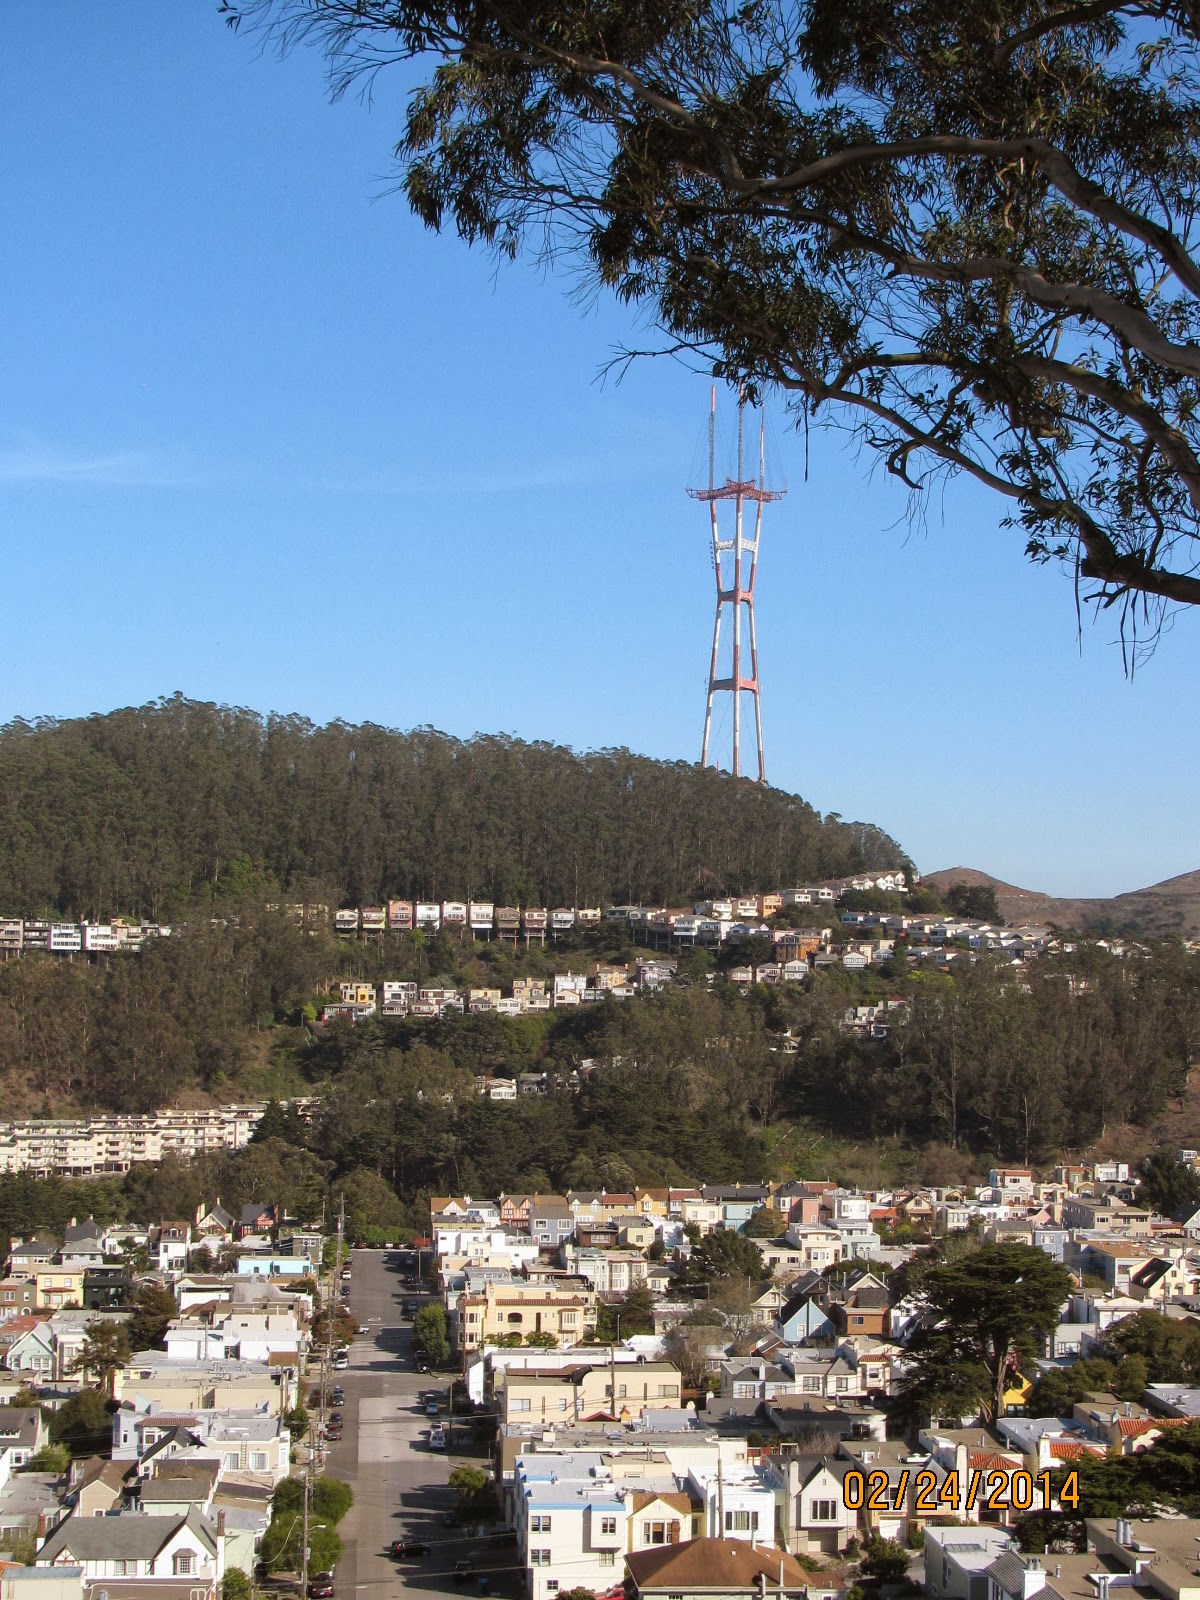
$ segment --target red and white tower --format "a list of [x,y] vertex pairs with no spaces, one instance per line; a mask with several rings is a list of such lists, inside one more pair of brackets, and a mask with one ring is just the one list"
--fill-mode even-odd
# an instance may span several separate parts
[[[712,390],[709,425],[709,483],[706,489],[689,489],[688,494],[710,506],[712,558],[716,582],[716,605],[701,760],[701,766],[708,765],[715,694],[726,693],[732,695],[732,774],[741,776],[741,714],[744,694],[752,698],[757,751],[757,782],[766,782],[754,605],[755,578],[765,503],[783,498],[785,491],[767,490],[765,483],[765,425],[760,413],[757,478],[747,478],[744,457],[744,398],[739,392],[736,477],[716,484],[716,387]],[[722,538],[718,508],[722,501],[733,501],[733,533]],[[730,607],[732,612],[726,634],[730,647],[723,657],[721,649],[723,620]],[[746,671],[743,637],[743,620],[748,629],[749,667]],[[752,536],[745,525],[747,503],[754,507]]]

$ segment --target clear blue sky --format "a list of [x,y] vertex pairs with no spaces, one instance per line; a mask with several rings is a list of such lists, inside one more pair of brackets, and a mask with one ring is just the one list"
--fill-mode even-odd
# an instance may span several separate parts
[[[0,19],[0,524],[4,548],[0,716],[75,715],[173,693],[310,716],[491,732],[691,760],[698,754],[712,597],[703,511],[683,494],[708,407],[706,382],[665,361],[639,363],[620,385],[597,376],[615,346],[645,336],[618,307],[575,305],[567,283],[526,265],[507,269],[421,228],[387,189],[390,149],[400,129],[401,84],[381,84],[373,107],[329,104],[311,52],[280,62],[224,28],[213,0],[4,2]],[[1027,567],[995,500],[953,488],[910,535],[903,497],[831,438],[814,437],[807,485],[801,443],[776,420],[777,454],[791,492],[767,522],[758,606],[769,777],[823,809],[883,824],[924,868],[975,864],[1021,885],[1066,893],[1114,893],[1200,866],[1200,745],[1194,731],[1200,616],[1183,615],[1130,685],[1107,623],[1085,629],[1080,650],[1068,581]]]

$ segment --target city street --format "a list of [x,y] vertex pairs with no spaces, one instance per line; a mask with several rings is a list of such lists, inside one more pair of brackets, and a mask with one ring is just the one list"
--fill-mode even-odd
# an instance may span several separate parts
[[[452,1467],[466,1461],[487,1468],[481,1449],[463,1435],[463,1454],[456,1428],[453,1451],[430,1451],[422,1391],[436,1389],[443,1399],[443,1425],[449,1377],[417,1374],[413,1361],[411,1323],[401,1315],[405,1300],[428,1301],[404,1284],[404,1274],[395,1251],[354,1250],[349,1310],[371,1332],[354,1340],[349,1367],[333,1377],[345,1389],[344,1439],[330,1446],[326,1472],[351,1484],[355,1502],[340,1529],[346,1546],[337,1574],[338,1600],[417,1590],[427,1594],[463,1597],[477,1593],[476,1581],[455,1580],[455,1562],[468,1558],[474,1569],[511,1564],[512,1552],[500,1546],[496,1530],[481,1540],[442,1521],[456,1502],[447,1480]],[[393,1539],[415,1537],[430,1545],[430,1556],[410,1561],[394,1561],[386,1552]]]

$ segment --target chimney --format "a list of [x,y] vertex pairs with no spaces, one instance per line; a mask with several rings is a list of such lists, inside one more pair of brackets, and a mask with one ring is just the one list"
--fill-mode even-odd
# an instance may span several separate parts
[[219,1538],[225,1536],[226,1518],[226,1514],[224,1508],[218,1510],[217,1515],[217,1535]]

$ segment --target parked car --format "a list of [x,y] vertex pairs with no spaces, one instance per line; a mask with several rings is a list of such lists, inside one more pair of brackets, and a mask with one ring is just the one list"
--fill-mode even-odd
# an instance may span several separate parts
[[425,1557],[430,1554],[430,1546],[423,1541],[412,1539],[401,1539],[393,1542],[390,1548],[390,1553],[394,1559],[413,1559]]
[[339,1386],[333,1390],[331,1398],[331,1404],[335,1407],[342,1407],[345,1403],[345,1395],[343,1390]]
[[404,1302],[403,1310],[406,1317],[414,1317],[418,1308],[416,1301],[411,1299]]
[[357,1331],[358,1335],[366,1335],[370,1333],[370,1329],[368,1325],[364,1324],[359,1324],[357,1327]]
[[321,1577],[310,1580],[308,1587],[308,1594],[309,1600],[332,1600],[335,1595],[335,1587],[332,1579]]
[[425,1407],[425,1412],[426,1416],[434,1418],[438,1417],[440,1408],[436,1401],[430,1400]]
[[435,1450],[443,1450],[447,1447],[444,1430],[436,1423],[429,1431],[429,1448]]

